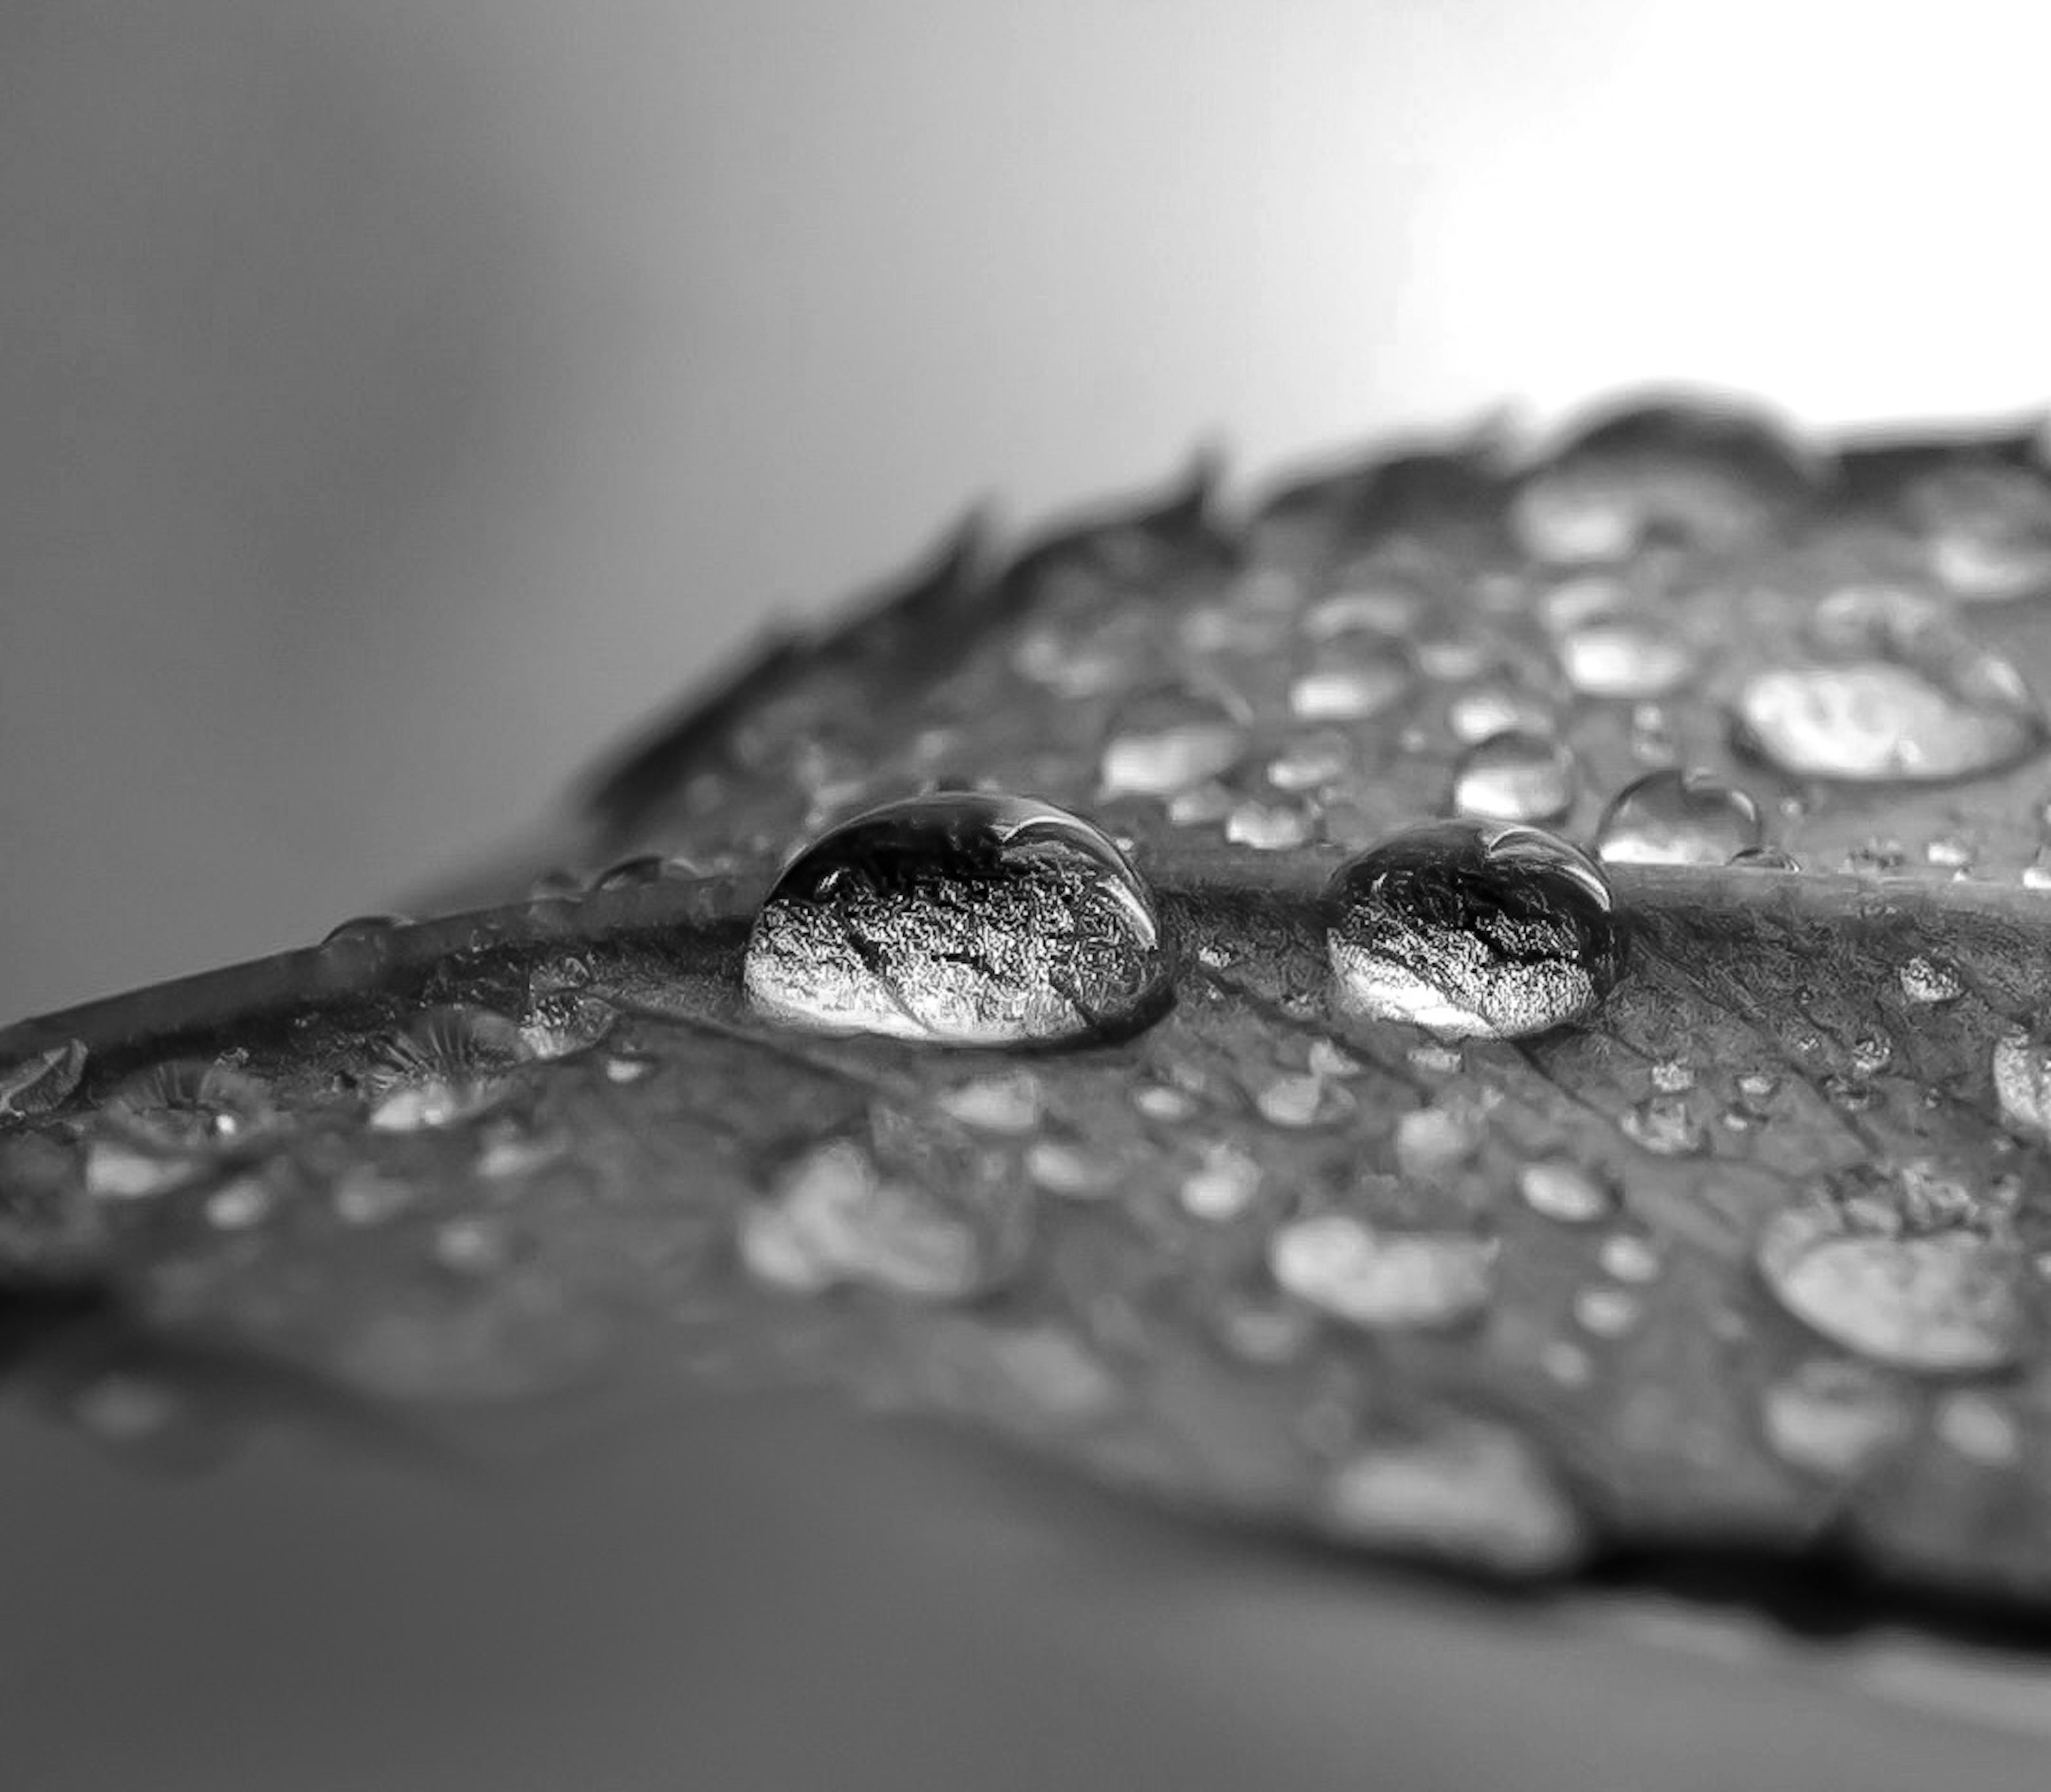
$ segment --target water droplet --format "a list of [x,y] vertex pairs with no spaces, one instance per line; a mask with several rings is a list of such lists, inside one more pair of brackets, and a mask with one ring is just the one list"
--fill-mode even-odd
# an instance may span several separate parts
[[1654,1090],[1670,1094],[1682,1094],[1695,1088],[1697,1080],[1694,1068],[1682,1059],[1670,1059],[1657,1061],[1651,1067],[1650,1076]]
[[1237,1218],[1252,1204],[1260,1189],[1263,1174],[1256,1161],[1230,1143],[1218,1142],[1205,1146],[1201,1162],[1183,1178],[1177,1190],[1180,1204],[1193,1218],[1219,1224]]
[[1517,1173],[1517,1189],[1522,1199],[1534,1212],[1557,1223],[1576,1225],[1594,1224],[1612,1216],[1621,1204],[1615,1187],[1576,1163],[1564,1159],[1545,1159],[1523,1164]]
[[1999,1368],[2014,1361],[2025,1343],[2026,1317],[2017,1287],[2022,1267],[2017,1252],[1981,1232],[1961,1227],[1920,1234],[1869,1228],[1836,1208],[1818,1204],[1784,1210],[1761,1229],[1755,1258],[1769,1288],[1788,1312],[1823,1336],[1875,1361],[1925,1372],[1964,1372]]
[[1991,1076],[2000,1111],[2006,1122],[2018,1131],[2051,1137],[2051,1043],[2033,1039],[2022,1032],[2010,1032],[1997,1041],[1991,1056]]
[[1102,793],[1106,798],[1125,795],[1165,797],[1221,776],[1234,767],[1248,750],[1245,728],[1218,703],[1192,693],[1155,693],[1135,701],[1120,716],[1117,731],[1104,748],[1099,767]]
[[1545,737],[1552,734],[1554,724],[1550,708],[1540,698],[1505,682],[1490,682],[1475,686],[1455,694],[1447,705],[1447,726],[1455,739],[1465,745],[1474,745],[1496,735],[1512,732]]
[[334,1188],[330,1198],[338,1217],[350,1226],[371,1226],[382,1224],[407,1209],[414,1201],[415,1193],[411,1185],[369,1166],[357,1166],[345,1173]]
[[82,1078],[88,1053],[82,1042],[72,1038],[0,1068],[0,1122],[45,1113],[59,1105],[72,1094]]
[[1250,801],[1236,805],[1225,818],[1225,836],[1231,842],[1265,851],[1292,849],[1306,844],[1313,834],[1311,816],[1300,807],[1268,805]]
[[521,1039],[533,1056],[548,1061],[568,1057],[591,1048],[605,1037],[617,1021],[617,1010],[600,998],[561,991],[541,995],[531,1001],[520,1029]]
[[2037,473],[1993,462],[1961,463],[1923,476],[1904,494],[1904,507],[1925,537],[1931,570],[1955,596],[1971,602],[2002,601],[2051,591],[2051,489]]
[[1002,1134],[1028,1134],[1039,1123],[1045,1096],[1038,1079],[1029,1072],[1022,1071],[976,1080],[937,1095],[935,1103],[941,1111],[963,1124],[983,1131]]
[[1381,713],[1407,694],[1416,677],[1413,664],[1397,645],[1361,644],[1350,638],[1321,650],[1314,666],[1295,679],[1289,689],[1288,705],[1294,716],[1306,721],[1357,720]]
[[1619,1282],[1642,1284],[1656,1281],[1663,1269],[1663,1258],[1656,1243],[1642,1234],[1620,1232],[1604,1239],[1598,1251],[1598,1259],[1604,1273]]
[[1987,1466],[2003,1466],[2013,1462],[2020,1454],[2022,1431],[2014,1414],[1995,1398],[1979,1391],[1966,1389],[1950,1392],[1938,1400],[1932,1415],[1933,1431],[1951,1449],[1971,1460]]
[[1192,1091],[1172,1084],[1150,1083],[1138,1085],[1132,1091],[1131,1098],[1135,1108],[1149,1119],[1176,1124],[1193,1119],[1201,1111],[1201,1103]]
[[371,913],[349,918],[333,927],[320,943],[324,947],[354,941],[381,941],[397,931],[412,924],[412,917],[397,913]]
[[1967,636],[1938,604],[1897,592],[1858,589],[1839,593],[1818,608],[1813,631],[1825,662],[1773,668],[1754,676],[1740,692],[1734,715],[1737,743],[1791,775],[1851,783],[1943,781],[2000,770],[2040,748],[2046,728],[2038,703],[2014,665]]
[[1585,1348],[1567,1338],[1549,1339],[1541,1349],[1539,1359],[1540,1367],[1549,1377],[1564,1387],[1576,1388],[1586,1386],[1594,1377],[1595,1360]]
[[1900,967],[1897,978],[1904,999],[1920,1005],[1936,1005],[1956,1000],[1963,993],[1963,983],[1954,969],[1930,958],[1918,954]]
[[1354,748],[1343,733],[1320,730],[1287,743],[1267,767],[1268,780],[1278,790],[1296,794],[1338,783],[1349,775],[1353,766]]
[[1562,636],[1556,644],[1562,673],[1574,689],[1586,697],[1613,699],[1642,699],[1663,696],[1689,684],[1697,675],[1696,654],[1685,640],[1656,623],[1620,617],[1610,617],[1588,623]]
[[1257,1111],[1270,1124],[1291,1129],[1329,1124],[1352,1113],[1356,1103],[1350,1090],[1312,1074],[1279,1077],[1260,1089],[1254,1097]]
[[1560,1572],[1577,1561],[1586,1543],[1582,1521],[1550,1468],[1519,1433],[1498,1423],[1463,1419],[1444,1422],[1418,1440],[1380,1442],[1340,1463],[1326,1482],[1322,1516],[1330,1532],[1345,1540],[1373,1548],[1418,1552],[1505,1574],[1533,1575]]
[[1433,1106],[1408,1111],[1397,1119],[1392,1142],[1399,1173],[1415,1185],[1444,1181],[1473,1160],[1482,1147],[1485,1135],[1478,1117]]
[[1615,978],[1621,949],[1608,884],[1594,863],[1565,842],[1531,827],[1455,822],[1430,824],[1397,833],[1340,867],[1326,890],[1328,949],[1341,1008],[1371,1019],[1412,1022],[1447,1037],[1513,1037],[1541,1033],[1582,1017],[1599,1005]]
[[208,1223],[219,1231],[245,1230],[260,1223],[270,1212],[274,1199],[271,1188],[256,1176],[242,1176],[225,1183],[209,1193],[205,1203],[205,1215]]
[[1472,1318],[1485,1308],[1494,1289],[1497,1247],[1494,1240],[1463,1232],[1384,1231],[1347,1215],[1328,1213],[1298,1220],[1278,1229],[1269,1242],[1269,1265],[1277,1284],[1291,1294],[1331,1316],[1359,1326],[1372,1328],[1444,1327]]
[[1624,1290],[1605,1286],[1596,1286],[1577,1290],[1572,1302],[1575,1321],[1592,1334],[1607,1337],[1620,1336],[1635,1326],[1643,1317],[1643,1304],[1639,1296]]
[[1118,1161],[1092,1153],[1080,1145],[1063,1141],[1042,1140],[1035,1142],[1027,1150],[1025,1169],[1035,1185],[1051,1193],[1071,1199],[1093,1201],[1109,1194],[1118,1185],[1124,1173]]
[[1065,810],[1016,796],[954,792],[892,804],[851,821],[820,839],[785,870],[752,929],[745,957],[745,987],[757,1009],[786,1022],[825,1031],[864,1032],[955,1045],[1069,1040],[1142,1023],[1168,1000],[1167,960],[1151,892],[1101,832]]
[[452,1274],[470,1277],[487,1277],[503,1272],[513,1262],[513,1241],[503,1224],[493,1218],[467,1215],[447,1220],[436,1229],[431,1248],[435,1264]]
[[428,1010],[399,1033],[382,1042],[358,1080],[373,1103],[369,1123],[377,1130],[408,1131],[449,1124],[484,1111],[512,1091],[511,1072],[533,1055],[517,1026],[501,1013],[467,1005],[451,1005]]
[[738,1243],[743,1263],[757,1279],[790,1292],[817,1293],[842,1282],[860,1283],[920,1299],[951,1302],[980,1291],[986,1276],[983,1255],[974,1231],[961,1220],[938,1209],[916,1189],[883,1177],[866,1153],[850,1142],[820,1146],[796,1165],[775,1200],[751,1207],[741,1218]]
[[1626,787],[1609,804],[1598,825],[1596,838],[1596,854],[1607,863],[1721,865],[1760,844],[1761,822],[1757,805],[1748,794],[1705,771],[1666,769],[1654,771]]
[[1537,732],[1507,732],[1491,736],[1468,748],[1455,767],[1451,806],[1460,814],[1518,822],[1555,822],[1571,810],[1579,791],[1579,769],[1572,752],[1564,742]]
[[1733,867],[1764,871],[1799,872],[1801,869],[1799,861],[1780,848],[1756,846],[1734,854],[1729,862]]
[[1760,1425],[1765,1440],[1777,1455],[1798,1470],[1830,1477],[1857,1475],[1906,1438],[1913,1420],[1911,1404],[1899,1387],[1865,1364],[1834,1358],[1819,1358],[1805,1363],[1790,1376],[1768,1388],[1761,1399]]
[[1697,1154],[1707,1150],[1709,1138],[1686,1096],[1661,1092],[1652,1095],[1625,1111],[1619,1123],[1623,1133],[1643,1148],[1658,1155],[1673,1157]]
[[232,1146],[261,1132],[275,1119],[263,1085],[239,1071],[206,1060],[184,1059],[162,1063],[126,1079],[107,1099],[100,1113],[101,1122],[130,1142],[143,1148],[174,1153],[211,1153]]
[[634,1052],[615,1052],[607,1056],[603,1064],[604,1074],[608,1080],[616,1084],[627,1085],[640,1082],[652,1076],[659,1067],[657,1060],[647,1055]]

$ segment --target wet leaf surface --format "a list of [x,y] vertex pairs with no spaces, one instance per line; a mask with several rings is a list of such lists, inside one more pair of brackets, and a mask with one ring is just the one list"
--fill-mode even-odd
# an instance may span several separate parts
[[[533,861],[464,888],[453,919],[350,925],[318,947],[20,1025],[0,1037],[0,1236],[19,1385],[80,1426],[171,1453],[242,1420],[221,1365],[261,1370],[264,1411],[307,1404],[413,1436],[480,1438],[631,1404],[637,1389],[816,1385],[980,1427],[1119,1488],[1353,1546],[1521,1579],[1681,1550],[1850,1567],[1860,1583],[2040,1608],[2051,1596],[2051,1160],[2043,711],[2051,680],[2051,486],[2022,435],[1829,457],[1795,450],[1764,424],[1662,408],[1623,415],[1533,460],[1493,440],[1338,468],[1228,517],[1204,470],[1162,503],[1107,513],[1002,563],[971,529],[911,585],[834,629],[798,637],[617,763]],[[780,881],[795,855],[860,814],[920,798],[920,829]],[[1333,877],[1391,834],[1463,810],[1483,818],[1425,835],[1427,878]],[[1083,818],[1053,845],[985,837],[1002,803],[946,791],[1013,792]],[[1545,857],[1477,884],[1450,841],[1523,838],[1539,819]],[[933,802],[969,813],[983,834],[928,826]],[[765,942],[772,891],[798,905]]]

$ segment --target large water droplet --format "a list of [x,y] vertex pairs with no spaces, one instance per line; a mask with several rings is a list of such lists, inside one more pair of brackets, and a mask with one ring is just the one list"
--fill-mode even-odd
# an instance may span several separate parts
[[1999,1368],[2016,1360],[2025,1343],[2026,1318],[2019,1294],[2020,1259],[2014,1250],[1983,1232],[1962,1226],[1912,1234],[1891,1226],[1869,1228],[1839,1208],[1819,1204],[1787,1209],[1768,1223],[1757,1241],[1755,1257],[1766,1283],[1787,1310],[1823,1336],[1875,1361],[1925,1372],[1963,1372]]
[[1720,865],[1760,844],[1761,823],[1758,806],[1748,794],[1704,770],[1656,771],[1626,787],[1608,805],[1596,828],[1596,854],[1607,863]]
[[1166,1003],[1168,964],[1153,900],[1143,883],[1104,834],[1068,811],[1021,797],[976,793],[945,793],[889,805],[857,818],[824,837],[785,870],[755,923],[745,951],[744,981],[750,999],[760,1011],[799,1026],[967,1045],[1076,1039],[1141,1024]]
[[1451,805],[1459,814],[1518,822],[1557,822],[1571,810],[1579,791],[1579,769],[1572,750],[1565,743],[1545,734],[1512,730],[1493,735],[1469,748],[1455,767]]
[[1451,821],[1415,827],[1391,836],[1339,868],[1326,890],[1327,941],[1339,1008],[1369,1018],[1412,1022],[1447,1037],[1513,1037],[1541,1033],[1584,1017],[1598,1005],[1614,981],[1621,952],[1611,891],[1600,869],[1570,845],[1534,828]]
[[1734,724],[1737,743],[1791,775],[1853,783],[1940,781],[1983,774],[2008,766],[2042,746],[2046,728],[2041,707],[2014,665],[1967,636],[1938,604],[1901,592],[1860,589],[1842,592],[1819,607],[1811,631],[1825,658],[1819,663],[1776,667],[1753,676],[1737,696]]
[[1444,1423],[1420,1439],[1377,1443],[1340,1464],[1326,1484],[1322,1515],[1327,1528],[1342,1540],[1377,1548],[1418,1552],[1502,1573],[1527,1575],[1556,1572],[1573,1564],[1585,1545],[1584,1526],[1553,1472],[1519,1433],[1493,1422],[1461,1419]]
[[1497,1251],[1495,1241],[1470,1233],[1382,1230],[1346,1214],[1326,1213],[1298,1220],[1278,1229],[1269,1242],[1269,1267],[1279,1286],[1302,1301],[1350,1324],[1371,1328],[1443,1327],[1468,1320],[1485,1308],[1494,1290]]
[[506,1097],[514,1087],[511,1072],[533,1056],[532,1049],[513,1021],[494,1011],[466,1005],[452,1005],[428,1010],[400,1033],[381,1042],[359,1081],[373,1103],[369,1124],[381,1130],[408,1131],[452,1123],[486,1111]]

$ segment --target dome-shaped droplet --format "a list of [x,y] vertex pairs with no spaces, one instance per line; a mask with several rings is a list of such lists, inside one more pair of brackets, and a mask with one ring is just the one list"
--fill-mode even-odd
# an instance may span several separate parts
[[2022,1264],[2014,1248],[1980,1230],[1961,1224],[1914,1233],[1896,1224],[1865,1225],[1836,1207],[1820,1204],[1787,1209],[1768,1223],[1756,1242],[1756,1260],[1768,1286],[1786,1310],[1826,1337],[1876,1362],[1934,1374],[1994,1370],[2013,1362],[2024,1349],[2028,1322],[2019,1291]]
[[96,1118],[84,1161],[86,1187],[96,1196],[131,1198],[155,1194],[193,1180],[223,1159],[263,1139],[277,1120],[263,1084],[231,1067],[197,1058],[162,1062],[127,1079],[109,1095]]
[[1733,724],[1737,744],[1791,775],[1850,783],[1938,782],[2001,770],[2042,747],[2047,733],[2042,709],[2014,664],[1971,638],[1938,604],[1898,591],[1854,590],[1840,593],[1819,607],[1810,631],[1821,658],[1816,662],[1773,667],[1752,676],[1737,695]]
[[68,1040],[0,1067],[0,1122],[44,1113],[60,1104],[72,1093],[82,1079],[88,1056],[87,1049],[81,1040]]
[[786,869],[757,919],[747,945],[744,977],[749,998],[760,1011],[799,1026],[968,1045],[1073,1039],[1139,1025],[1166,1001],[1167,961],[1154,902],[1145,884],[1102,832],[1065,810],[1021,797],[977,793],[945,793],[885,806],[826,834]]
[[1612,1217],[1621,1208],[1620,1195],[1613,1184],[1570,1159],[1557,1158],[1532,1161],[1520,1166],[1515,1180],[1518,1194],[1533,1212],[1561,1224],[1586,1225]]
[[1766,1389],[1760,1403],[1760,1426],[1766,1441],[1779,1457],[1798,1469],[1827,1477],[1860,1474],[1888,1450],[1905,1440],[1913,1423],[1913,1408],[1897,1380],[1862,1361],[1818,1357]]
[[512,1072],[534,1055],[514,1022],[494,1011],[466,1005],[452,1005],[428,1010],[400,1033],[381,1042],[358,1080],[373,1103],[369,1123],[379,1130],[406,1131],[452,1123],[492,1107],[512,1090]]
[[1541,1033],[1583,1017],[1599,1004],[1614,980],[1621,952],[1610,888],[1598,866],[1566,842],[1532,827],[1461,822],[1427,824],[1394,834],[1341,866],[1326,889],[1327,943],[1338,1007],[1371,1019],[1409,1021],[1448,1037],[1513,1037]]
[[162,1063],[126,1079],[107,1099],[101,1111],[101,1122],[131,1142],[149,1149],[183,1153],[226,1150],[256,1134],[275,1119],[263,1084],[228,1065],[191,1058]]
[[1545,734],[1513,730],[1493,735],[1470,748],[1455,766],[1451,806],[1461,815],[1520,822],[1557,822],[1571,810],[1579,791],[1579,771],[1572,749],[1564,742]]
[[1597,854],[1606,863],[1719,865],[1760,845],[1762,831],[1760,810],[1748,794],[1705,771],[1667,769],[1653,772],[1626,787],[1608,806],[1597,826],[1595,845]]

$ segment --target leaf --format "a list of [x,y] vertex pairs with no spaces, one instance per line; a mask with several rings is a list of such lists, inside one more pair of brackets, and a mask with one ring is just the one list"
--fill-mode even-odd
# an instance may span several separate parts
[[[150,1429],[102,1385],[217,1388],[222,1363],[260,1367],[270,1392],[440,1435],[496,1435],[526,1416],[609,1411],[643,1388],[832,1383],[869,1402],[953,1416],[1155,1499],[1515,1578],[1670,1546],[1849,1560],[1873,1580],[2040,1604],[2051,1595],[2051,1383],[2045,896],[2036,887],[2051,638],[2051,487],[2026,435],[1808,454],[1755,419],[1664,404],[1615,413],[1536,459],[1492,437],[1338,467],[1225,518],[1205,465],[1158,503],[1107,511],[1001,563],[972,524],[913,580],[833,628],[781,638],[745,673],[621,756],[533,857],[448,897],[499,905],[417,924],[355,923],[318,947],[19,1025],[3,1036],[1,1253],[17,1287],[22,1368],[87,1421]],[[824,1035],[770,1021],[742,991],[747,931],[791,852],[878,802],[971,787],[1029,793],[1092,818],[1127,843],[1173,956],[1172,1004],[1076,1044],[1004,1049]],[[1450,1040],[1336,1001],[1326,883],[1342,860],[1463,796],[1610,849],[1620,968],[1592,1012],[1529,1037]],[[986,992],[1011,975],[984,957],[959,968]]]

